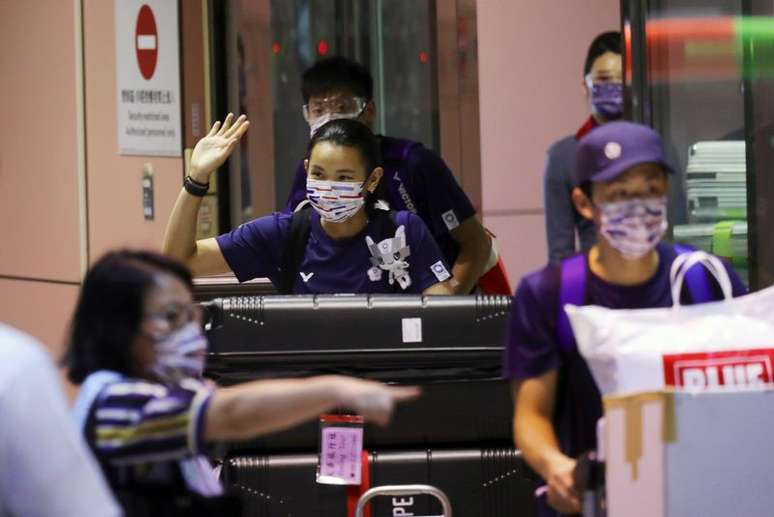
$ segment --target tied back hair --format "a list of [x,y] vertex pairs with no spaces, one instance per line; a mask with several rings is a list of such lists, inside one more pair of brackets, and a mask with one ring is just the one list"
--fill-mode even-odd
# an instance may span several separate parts
[[[371,174],[374,169],[381,166],[381,153],[379,140],[366,125],[358,121],[349,119],[337,119],[327,123],[317,130],[310,141],[307,151],[307,160],[311,156],[312,150],[320,143],[327,142],[334,145],[348,147],[356,149],[360,155],[366,170],[366,183],[370,178]],[[379,181],[373,193],[366,192],[365,209],[369,217],[375,215],[376,205],[379,200],[384,199],[383,181]]]

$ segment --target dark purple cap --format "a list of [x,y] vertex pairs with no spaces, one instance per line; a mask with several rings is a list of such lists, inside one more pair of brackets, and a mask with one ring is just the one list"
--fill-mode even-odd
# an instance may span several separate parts
[[604,124],[591,131],[579,141],[576,157],[576,181],[579,186],[587,181],[598,182],[607,182],[612,180],[634,166],[645,163],[655,163],[661,165],[667,172],[672,173],[672,166],[667,162],[661,137],[652,128],[631,122],[619,121]]

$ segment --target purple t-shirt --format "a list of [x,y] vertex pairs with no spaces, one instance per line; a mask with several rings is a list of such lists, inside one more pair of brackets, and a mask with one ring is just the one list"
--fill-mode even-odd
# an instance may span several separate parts
[[[504,377],[519,380],[537,377],[555,368],[559,371],[554,418],[554,426],[561,449],[567,456],[576,457],[586,451],[596,449],[596,422],[602,415],[601,397],[588,367],[575,347],[568,351],[559,345],[557,337],[557,320],[559,309],[561,265],[553,264],[525,277],[518,286],[512,305],[504,355]],[[656,274],[646,283],[635,286],[623,286],[611,284],[594,275],[587,265],[587,281],[584,305],[597,305],[614,309],[634,309],[668,307],[672,306],[669,272],[676,255],[673,246],[661,243],[658,247],[660,262]],[[735,297],[744,294],[747,288],[727,264]],[[720,289],[713,278],[711,287],[716,299],[723,299]],[[692,303],[687,288],[683,292],[681,301],[686,304]]]
[[[408,211],[417,215],[423,220],[438,244],[448,264],[455,264],[460,248],[449,232],[475,214],[475,209],[447,166],[440,157],[417,142],[387,137],[380,137],[382,155],[385,169],[382,181],[385,199],[393,210]],[[292,212],[299,203],[306,198],[306,174],[302,162],[297,169],[284,212]]]
[[[333,239],[322,229],[319,214],[312,210],[309,237],[293,290],[294,294],[371,293],[394,293],[419,294],[432,285],[450,278],[450,272],[437,245],[420,218],[408,212],[395,212],[395,222],[398,227],[403,226],[410,255],[406,259],[411,283],[406,290],[389,284],[389,272],[375,270],[371,260],[371,254],[365,236],[370,236],[377,245],[383,233],[380,225],[387,224],[388,217],[372,218],[361,234],[345,239]],[[267,277],[276,285],[280,277],[280,267],[284,248],[290,235],[292,214],[275,213],[248,222],[230,232],[217,237],[217,242],[227,262],[239,281],[243,282],[254,278]]]

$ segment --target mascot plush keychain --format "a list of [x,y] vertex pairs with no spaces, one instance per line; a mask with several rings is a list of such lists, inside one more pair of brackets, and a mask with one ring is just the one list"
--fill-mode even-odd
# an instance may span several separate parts
[[394,237],[383,240],[376,245],[370,236],[366,236],[366,240],[371,256],[370,260],[373,266],[368,272],[370,280],[375,282],[381,280],[383,270],[389,273],[388,281],[391,286],[397,281],[400,287],[404,290],[411,286],[412,282],[409,272],[409,264],[405,260],[410,254],[410,248],[406,243],[405,228],[402,224],[397,230]]

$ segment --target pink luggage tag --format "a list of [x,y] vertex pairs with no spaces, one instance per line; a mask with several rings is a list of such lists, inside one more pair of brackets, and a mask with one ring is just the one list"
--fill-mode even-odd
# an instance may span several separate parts
[[320,447],[316,482],[322,484],[345,485],[361,485],[364,420],[362,416],[354,415],[321,415],[320,420]]

